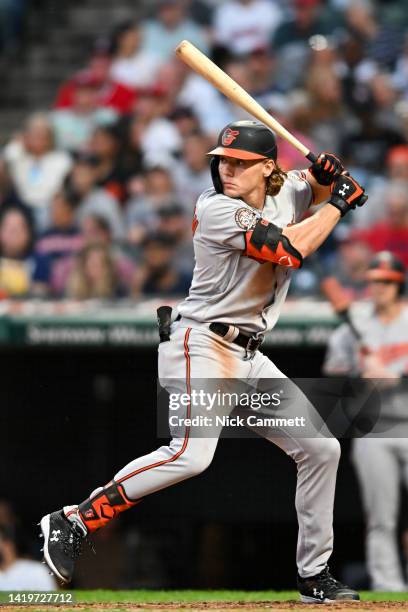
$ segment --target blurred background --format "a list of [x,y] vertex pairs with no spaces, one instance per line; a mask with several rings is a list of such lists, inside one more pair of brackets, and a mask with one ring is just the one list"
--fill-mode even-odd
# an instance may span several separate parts
[[[129,460],[157,446],[155,403],[156,349],[155,308],[162,303],[176,304],[188,291],[194,263],[191,239],[191,221],[196,197],[211,184],[206,155],[224,124],[247,116],[174,57],[174,47],[185,37],[203,50],[314,152],[334,151],[369,193],[369,205],[346,218],[312,259],[293,278],[287,308],[264,349],[289,376],[319,376],[328,337],[338,322],[318,290],[322,275],[336,275],[353,301],[366,299],[365,275],[371,254],[387,248],[408,264],[408,13],[406,0],[69,0],[0,0],[0,327],[1,397],[0,524],[0,559],[41,559],[34,526],[43,513],[81,500]],[[79,563],[75,587],[190,587],[283,588],[294,587],[296,534],[294,465],[262,440],[222,440],[213,464],[205,475],[151,497],[95,538],[98,554]],[[344,441],[337,496],[334,570],[356,586],[368,586],[364,560],[364,526],[357,483],[348,456],[348,441]],[[279,142],[279,165],[286,170],[307,167],[307,162],[285,142]]]

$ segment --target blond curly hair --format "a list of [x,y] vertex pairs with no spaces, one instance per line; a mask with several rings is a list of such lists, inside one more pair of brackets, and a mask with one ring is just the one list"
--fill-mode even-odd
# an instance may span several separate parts
[[279,167],[279,166],[275,161],[275,167],[273,171],[270,176],[266,180],[266,195],[272,196],[276,196],[280,191],[287,177],[287,173]]

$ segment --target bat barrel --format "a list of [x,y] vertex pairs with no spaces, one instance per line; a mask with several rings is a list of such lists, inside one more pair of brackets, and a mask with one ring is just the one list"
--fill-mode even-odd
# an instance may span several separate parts
[[264,109],[254,98],[219,67],[187,40],[183,40],[176,48],[176,53],[180,58],[196,72],[212,84],[223,94],[236,104],[270,128],[279,136],[287,141],[298,150],[313,163],[318,158],[311,151]]

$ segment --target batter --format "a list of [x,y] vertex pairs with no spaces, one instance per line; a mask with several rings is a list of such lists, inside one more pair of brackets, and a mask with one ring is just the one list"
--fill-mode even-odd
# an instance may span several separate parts
[[[237,379],[274,396],[284,375],[259,349],[264,336],[276,323],[287,293],[292,271],[302,265],[303,258],[316,251],[344,214],[367,201],[364,191],[352,177],[344,174],[342,165],[333,154],[322,154],[308,171],[282,172],[277,163],[277,147],[273,132],[256,121],[239,121],[225,127],[220,134],[217,146],[210,154],[214,189],[207,190],[198,198],[193,221],[195,268],[189,295],[180,305],[169,339],[159,345],[158,369],[160,382],[170,393],[191,395],[205,381],[206,390],[219,388],[219,381],[224,379],[223,390],[230,391]],[[339,599],[358,599],[359,595],[333,578],[327,565],[333,546],[332,518],[336,476],[340,452],[338,440],[332,438],[312,406],[293,383],[285,380],[285,396],[275,412],[281,417],[305,418],[309,428],[307,437],[296,436],[290,428],[262,426],[252,419],[247,425],[280,447],[297,465],[296,507],[299,526],[297,553],[298,585],[302,602],[322,603]],[[214,424],[207,436],[200,426],[170,426],[173,438],[169,445],[134,460],[118,472],[110,483],[97,489],[83,502],[46,515],[41,520],[45,561],[60,580],[69,583],[83,539],[146,496],[202,472],[211,462],[222,426]],[[309,206],[330,199],[314,216],[301,221]],[[185,418],[197,416],[201,411],[190,401],[185,407]],[[217,413],[228,415],[235,407],[217,406]],[[251,413],[251,408],[240,407],[237,411],[243,417]],[[266,412],[274,416],[272,405]]]

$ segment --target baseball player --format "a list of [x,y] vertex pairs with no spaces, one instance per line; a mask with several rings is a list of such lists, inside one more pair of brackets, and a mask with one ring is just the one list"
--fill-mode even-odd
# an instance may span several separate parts
[[[160,381],[169,381],[190,398],[185,410],[187,417],[193,417],[195,408],[191,401],[197,380],[225,380],[226,387],[231,380],[270,381],[271,387],[286,378],[271,361],[258,350],[265,333],[274,327],[286,296],[292,270],[300,267],[304,258],[316,250],[348,211],[362,205],[367,199],[362,188],[352,177],[342,174],[344,168],[334,155],[322,154],[309,170],[284,173],[277,164],[277,146],[273,132],[257,121],[238,121],[225,127],[219,135],[217,147],[211,153],[211,170],[214,188],[204,191],[197,201],[193,222],[195,268],[189,295],[178,307],[178,317],[172,325],[169,339],[159,345],[158,369]],[[136,504],[145,496],[202,472],[211,462],[222,426],[213,427],[210,435],[205,435],[186,419],[184,428],[169,427],[174,435],[169,445],[134,460],[118,472],[106,486],[98,488],[83,502],[46,515],[41,520],[45,561],[58,578],[65,582],[70,581],[83,538],[105,525],[120,513]],[[333,543],[332,517],[336,476],[340,452],[339,442],[330,436],[317,413],[293,382],[290,392],[279,408],[281,413],[304,415],[315,425],[315,436],[297,438],[283,428],[278,435],[268,427],[254,424],[251,428],[277,445],[295,461],[297,466],[296,506],[299,525],[299,534],[297,551],[298,583],[302,601],[319,603],[340,599],[358,599],[359,595],[333,578],[327,566]],[[309,205],[329,200],[317,213],[302,221]]]
[[376,379],[382,388],[380,413],[372,436],[353,439],[352,458],[360,484],[367,523],[366,550],[368,569],[373,589],[381,591],[407,591],[407,586],[402,575],[397,544],[397,536],[400,484],[401,479],[408,487],[408,427],[407,394],[403,378],[408,373],[408,310],[401,301],[405,280],[404,264],[389,252],[384,251],[376,255],[371,262],[367,276],[372,303],[372,314],[359,317],[354,312],[353,321],[362,338],[358,340],[348,324],[343,324],[331,336],[324,366],[325,372],[332,375],[359,375],[365,378]]

